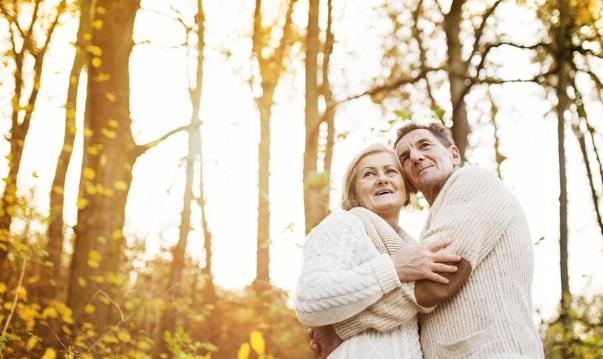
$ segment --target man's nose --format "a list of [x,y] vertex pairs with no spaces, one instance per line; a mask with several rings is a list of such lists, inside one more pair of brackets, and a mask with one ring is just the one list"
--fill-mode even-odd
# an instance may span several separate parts
[[413,148],[411,148],[409,155],[411,160],[414,161],[420,161],[424,159],[424,156],[422,152],[417,149]]

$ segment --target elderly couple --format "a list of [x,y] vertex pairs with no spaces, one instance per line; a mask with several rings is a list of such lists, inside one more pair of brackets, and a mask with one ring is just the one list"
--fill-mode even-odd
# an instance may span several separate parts
[[[310,233],[304,247],[304,260],[296,292],[296,309],[299,320],[312,328],[309,332],[311,349],[321,358],[370,358],[374,359],[457,358],[543,358],[542,345],[532,319],[531,286],[534,263],[532,245],[525,216],[518,202],[496,177],[474,166],[460,167],[461,157],[448,132],[437,123],[425,125],[410,123],[399,129],[394,151],[380,145],[373,145],[360,152],[349,166],[345,180],[342,207],[345,211],[333,212]],[[400,208],[408,202],[408,194],[420,191],[429,203],[430,212],[418,243],[397,225]]]

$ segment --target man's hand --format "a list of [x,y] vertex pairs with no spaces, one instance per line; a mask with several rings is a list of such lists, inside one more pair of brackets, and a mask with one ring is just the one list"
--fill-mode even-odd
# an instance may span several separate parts
[[343,341],[337,334],[331,325],[324,326],[311,328],[308,331],[309,340],[312,351],[313,351],[318,359],[324,359],[328,357]]
[[435,272],[448,273],[453,273],[457,271],[457,267],[453,265],[449,265],[444,263],[455,263],[460,261],[461,257],[457,255],[438,253],[439,250],[447,247],[451,242],[451,240],[439,240],[414,247],[402,249],[392,255],[391,258],[393,262],[400,281],[404,282],[425,279],[433,281],[438,283],[447,284],[450,280]]

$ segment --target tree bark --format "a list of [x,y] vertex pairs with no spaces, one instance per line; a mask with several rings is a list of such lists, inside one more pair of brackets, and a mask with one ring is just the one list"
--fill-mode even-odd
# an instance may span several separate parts
[[79,6],[80,16],[75,48],[75,54],[70,73],[67,94],[63,145],[55,169],[55,173],[51,188],[50,197],[49,221],[47,247],[49,259],[52,264],[52,283],[48,288],[49,292],[45,296],[51,298],[56,296],[56,285],[59,281],[61,270],[61,259],[63,254],[64,236],[64,222],[63,218],[64,198],[64,189],[66,177],[75,139],[76,127],[77,96],[81,72],[88,59],[86,47],[88,43],[85,34],[90,33],[92,13],[94,6],[94,0],[79,0]]
[[[8,244],[11,240],[10,229],[16,209],[17,189],[17,182],[23,151],[40,87],[40,82],[44,61],[52,35],[65,8],[65,0],[63,0],[57,5],[55,14],[47,28],[41,44],[37,43],[36,38],[40,35],[33,32],[40,26],[41,18],[39,14],[41,0],[36,0],[28,28],[22,33],[20,41],[22,45],[18,50],[16,36],[13,26],[18,27],[18,14],[12,16],[5,7],[4,4],[0,4],[0,12],[6,17],[9,24],[10,39],[15,66],[14,79],[15,93],[11,102],[12,110],[11,114],[10,151],[7,157],[9,170],[7,176],[4,180],[4,187],[0,201],[0,268],[4,268],[7,274],[6,258],[8,251]],[[25,61],[31,56],[34,62],[33,69],[33,82],[25,106],[21,105],[25,83],[29,75],[24,72]]]
[[288,46],[291,33],[293,6],[296,0],[289,0],[281,39],[272,56],[264,57],[261,51],[268,46],[265,37],[267,30],[262,25],[261,0],[256,0],[254,15],[254,25],[252,39],[252,56],[258,64],[259,72],[259,77],[258,81],[261,85],[262,91],[261,95],[254,97],[260,116],[260,139],[258,147],[258,216],[256,270],[256,276],[253,286],[258,294],[270,287],[269,265],[270,261],[270,218],[269,201],[270,127],[271,115],[274,92],[276,88],[284,70],[283,59]]
[[[132,35],[135,16],[141,0],[112,1],[108,0],[98,0],[97,7],[106,10],[95,14],[91,44],[100,50],[91,58],[88,68],[87,96],[84,126],[84,152],[78,200],[78,222],[75,228],[76,237],[71,265],[67,303],[73,312],[76,323],[85,320],[93,321],[99,333],[103,333],[111,319],[111,300],[116,300],[121,282],[119,270],[124,248],[123,228],[127,195],[132,179],[132,168],[139,153],[132,136],[129,108],[129,59],[133,44]],[[96,308],[93,318],[88,318],[82,310],[86,304],[93,304]],[[102,81],[98,80],[100,74],[109,74],[109,79]]]
[[463,158],[467,145],[467,139],[469,132],[469,127],[464,99],[466,91],[466,86],[462,77],[456,75],[461,74],[465,74],[467,71],[466,65],[462,58],[462,43],[460,37],[460,26],[462,19],[462,10],[465,0],[453,0],[451,6],[449,13],[444,16],[444,29],[446,36],[448,63],[448,74],[450,90],[450,95],[452,107],[452,126],[451,128],[452,136]]

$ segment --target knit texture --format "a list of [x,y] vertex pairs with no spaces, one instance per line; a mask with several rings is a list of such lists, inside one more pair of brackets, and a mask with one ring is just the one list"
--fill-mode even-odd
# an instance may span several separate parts
[[[400,314],[394,305],[373,312],[366,310],[386,294],[395,291],[397,297],[401,297],[400,282],[387,251],[404,245],[393,229],[380,241],[367,235],[367,229],[376,233],[383,231],[380,226],[364,227],[371,221],[361,220],[362,216],[355,212],[333,212],[310,233],[304,246],[304,260],[296,291],[295,305],[298,318],[306,326],[320,326],[338,323],[353,317],[363,311],[368,314],[357,317],[356,322],[361,319],[363,332],[345,340],[328,358],[405,358],[412,359],[421,358],[417,321],[417,312],[410,299],[399,300]],[[353,324],[343,324],[341,332],[347,339],[350,333],[359,333]],[[387,333],[366,328],[366,323],[375,323],[375,327],[392,329]],[[392,317],[381,321],[375,320],[379,314]],[[378,247],[385,252],[380,253]],[[387,227],[385,222],[378,217]]]
[[531,286],[534,262],[532,244],[525,216],[518,202],[495,176],[477,167],[469,166],[457,170],[447,181],[434,202],[421,236],[422,242],[449,238],[454,241],[443,251],[457,254],[469,260],[473,269],[469,279],[457,295],[438,306],[432,313],[420,316],[421,334],[421,344],[425,358],[543,358],[542,344],[532,319]]
[[[417,310],[428,312],[433,308],[425,309],[412,302],[414,295],[414,281],[411,285],[403,286],[404,290],[395,290],[386,294],[378,301],[353,317],[333,325],[334,329],[341,338],[345,340],[368,329],[374,329],[380,332],[386,332],[410,320],[415,320]],[[356,207],[349,211],[360,219],[368,236],[380,253],[392,254],[401,249],[411,246],[417,246],[418,242],[401,229],[396,233],[392,227],[380,217],[373,212],[363,207]]]

